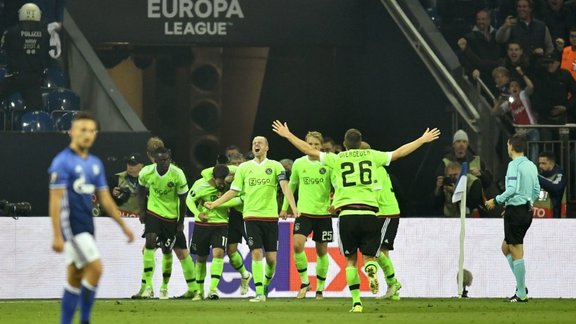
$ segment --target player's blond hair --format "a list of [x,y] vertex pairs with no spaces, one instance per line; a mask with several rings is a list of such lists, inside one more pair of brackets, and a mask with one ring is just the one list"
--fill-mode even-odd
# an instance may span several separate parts
[[154,160],[152,156],[155,151],[160,148],[164,148],[165,147],[164,143],[160,138],[155,136],[156,137],[151,137],[147,142],[146,148],[147,154],[149,159],[154,162]]
[[305,139],[306,140],[310,137],[318,139],[320,142],[321,145],[322,143],[323,145],[324,141],[323,137],[321,133],[317,131],[310,131],[306,134]]

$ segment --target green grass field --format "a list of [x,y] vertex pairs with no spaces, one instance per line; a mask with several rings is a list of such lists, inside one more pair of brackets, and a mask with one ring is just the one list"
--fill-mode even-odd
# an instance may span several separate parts
[[[196,302],[177,300],[154,300],[144,301],[122,300],[97,300],[91,323],[121,324],[128,323],[148,324],[175,323],[266,323],[270,324],[293,323],[352,323],[356,322],[379,323],[498,323],[576,323],[576,299],[533,299],[528,303],[506,303],[499,299],[404,299],[398,302],[376,300],[364,298],[364,313],[360,314],[347,313],[352,303],[349,299],[326,299],[319,301],[312,299],[303,300],[287,299],[269,299],[266,303],[252,304],[246,300],[234,299]],[[59,323],[59,301],[51,300],[19,300],[17,301],[0,301],[0,323]]]

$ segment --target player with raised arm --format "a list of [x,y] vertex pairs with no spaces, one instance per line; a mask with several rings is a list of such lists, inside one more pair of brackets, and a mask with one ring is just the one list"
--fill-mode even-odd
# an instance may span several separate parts
[[[304,156],[295,160],[293,165],[289,183],[290,189],[294,192],[298,191],[297,207],[301,214],[294,222],[293,238],[294,242],[294,255],[295,263],[301,282],[301,286],[297,295],[297,299],[306,298],[306,293],[311,289],[307,271],[308,261],[304,250],[307,237],[313,232],[317,256],[316,267],[317,286],[316,291],[316,299],[322,299],[324,286],[328,270],[329,262],[327,252],[328,242],[332,242],[333,232],[331,215],[328,210],[330,206],[331,178],[331,169],[323,165],[318,159],[313,159],[308,156]],[[308,133],[304,139],[313,149],[320,150],[323,144],[323,138],[321,133],[314,131]],[[288,208],[288,200],[284,199],[280,216],[286,215]]]
[[212,300],[219,300],[217,289],[220,280],[224,265],[223,257],[225,248],[227,244],[228,228],[228,208],[234,207],[242,204],[241,197],[235,197],[219,207],[211,210],[203,206],[204,202],[216,200],[227,189],[226,178],[229,174],[229,170],[227,166],[223,164],[219,164],[214,167],[212,171],[212,178],[207,181],[203,178],[196,181],[193,185],[188,195],[186,202],[189,209],[195,216],[195,224],[190,246],[191,253],[197,255],[196,264],[196,280],[199,286],[199,299],[203,299],[204,295],[204,281],[206,273],[206,264],[210,249],[212,247],[211,281],[210,288],[207,299]]
[[[206,202],[205,206],[210,209],[214,209],[236,196],[241,192],[244,192],[244,207],[243,214],[248,244],[251,251],[253,277],[257,295],[249,301],[253,302],[265,302],[269,284],[275,272],[278,246],[278,204],[276,198],[276,187],[280,186],[290,205],[296,217],[300,216],[292,193],[289,187],[286,172],[279,162],[266,158],[269,147],[267,139],[261,136],[253,138],[252,147],[254,159],[243,163],[239,166],[230,190],[214,202]],[[265,251],[266,263],[265,276],[262,272],[263,249]]]
[[67,283],[61,303],[61,324],[72,323],[75,311],[79,304],[81,314],[80,319],[82,324],[90,321],[92,307],[95,300],[96,289],[102,273],[102,263],[99,252],[94,239],[94,225],[92,213],[92,195],[95,193],[101,205],[106,211],[121,227],[129,242],[133,241],[133,234],[123,221],[120,213],[109,191],[102,162],[89,151],[96,138],[97,130],[97,121],[86,113],[79,113],[74,117],[69,133],[71,140],[70,146],[58,154],[53,160],[49,169],[50,179],[49,202],[49,212],[52,222],[54,236],[52,244],[53,250],[59,253],[64,251],[67,268]]
[[362,134],[356,129],[349,129],[345,135],[344,145],[347,150],[338,154],[329,154],[318,151],[290,132],[287,124],[279,121],[273,121],[273,131],[279,135],[286,138],[299,150],[310,157],[319,159],[322,163],[331,168],[336,175],[336,180],[333,204],[339,217],[339,225],[340,251],[345,256],[347,264],[346,271],[346,278],[352,296],[353,306],[350,312],[363,312],[360,296],[360,279],[357,267],[357,251],[361,250],[364,260],[364,269],[370,281],[370,287],[373,293],[377,293],[379,288],[376,274],[378,265],[374,259],[378,254],[381,241],[381,223],[376,216],[378,209],[378,199],[375,184],[376,169],[386,165],[413,152],[422,145],[437,139],[440,134],[438,129],[426,130],[420,138],[404,145],[392,152],[384,152],[367,149],[360,149],[362,141]]
[[[184,276],[189,290],[179,298],[193,299],[198,289],[195,278],[194,264],[187,248],[187,241],[183,231],[186,212],[186,196],[188,189],[186,178],[183,171],[171,162],[171,151],[164,147],[160,147],[154,152],[153,157],[156,163],[145,167],[141,171],[139,177],[139,188],[138,192],[141,222],[145,224],[144,236],[146,241],[143,259],[146,287],[146,291],[152,291],[152,280],[155,264],[154,251],[159,246],[164,254],[171,254],[173,249],[180,261]],[[163,286],[160,291],[160,299],[168,299],[168,288]],[[145,291],[146,296],[151,294]]]

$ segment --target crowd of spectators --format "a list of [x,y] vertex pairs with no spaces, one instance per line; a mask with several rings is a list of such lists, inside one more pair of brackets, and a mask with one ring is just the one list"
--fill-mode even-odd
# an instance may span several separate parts
[[[540,166],[542,194],[538,205],[549,211],[555,217],[566,214],[565,205],[566,179],[557,174],[563,174],[561,167],[555,162],[562,152],[539,152],[538,142],[559,140],[558,130],[551,128],[533,128],[538,125],[562,125],[576,122],[576,1],[554,0],[455,0],[433,1],[421,0],[422,3],[455,51],[466,73],[470,79],[483,81],[495,98],[486,97],[492,107],[492,114],[499,117],[511,132],[525,132],[529,145],[527,151],[528,158]],[[448,181],[457,168],[454,157],[457,151],[455,139],[453,154],[445,159],[437,172],[434,200],[437,210],[447,216],[452,216],[445,196],[451,193],[452,187],[442,182]],[[494,186],[488,187],[481,180],[484,199],[492,197],[498,189]],[[468,206],[472,216],[474,206]]]

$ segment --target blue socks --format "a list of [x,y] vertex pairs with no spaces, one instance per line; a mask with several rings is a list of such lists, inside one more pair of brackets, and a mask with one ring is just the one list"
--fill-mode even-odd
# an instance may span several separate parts
[[72,287],[67,284],[65,288],[61,303],[61,324],[71,324],[74,316],[75,311],[78,305],[80,298],[80,294],[81,292],[79,288]]
[[81,318],[81,322],[89,322],[91,314],[92,307],[95,301],[96,287],[93,286],[85,280],[82,280],[81,286],[80,297],[81,295],[80,302]]
[[520,260],[514,260],[513,263],[513,272],[516,279],[517,288],[516,295],[520,298],[524,299],[527,295],[526,296],[525,276],[526,272],[525,267],[525,263],[523,259],[518,259]]

